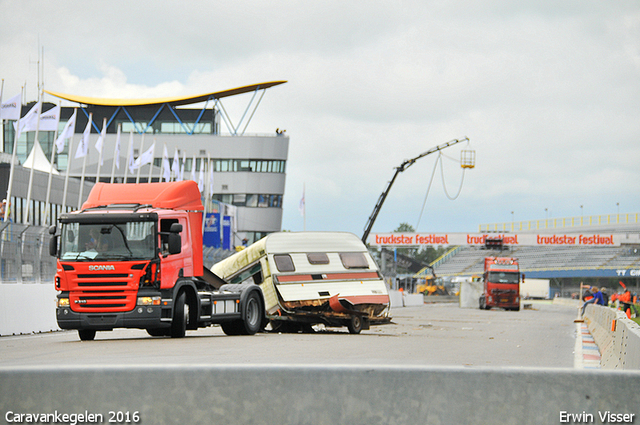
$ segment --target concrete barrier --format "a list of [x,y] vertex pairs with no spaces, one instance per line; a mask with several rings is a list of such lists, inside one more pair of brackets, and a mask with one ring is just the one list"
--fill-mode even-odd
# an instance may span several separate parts
[[389,290],[390,302],[391,308],[405,307],[416,306],[420,306],[424,304],[424,294],[408,294],[403,291]]
[[47,283],[0,283],[0,336],[46,332],[59,329],[55,315],[56,291],[52,282]]
[[608,307],[590,305],[585,309],[585,321],[600,351],[601,357],[601,368],[606,369],[620,369],[624,370],[635,369],[640,369],[640,326],[633,321],[628,319],[625,313]]
[[637,398],[627,392],[640,378],[640,372],[596,371],[565,369],[528,370],[519,369],[347,366],[253,366],[247,365],[209,366],[141,366],[111,367],[0,368],[0,413],[5,423],[26,423],[30,414],[58,414],[58,423],[73,423],[73,419],[62,415],[85,414],[85,423],[107,423],[114,418],[121,422],[161,425],[179,423],[202,424],[345,424],[395,424],[399,425],[434,424],[548,424],[568,422],[569,414],[581,415],[585,418],[571,423],[600,423],[599,414],[636,415],[639,411]]

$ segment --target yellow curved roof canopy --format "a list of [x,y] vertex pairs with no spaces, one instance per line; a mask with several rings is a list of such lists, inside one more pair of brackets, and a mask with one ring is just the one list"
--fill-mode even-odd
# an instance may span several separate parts
[[211,97],[216,98],[222,98],[269,88],[278,85],[286,83],[288,81],[273,81],[230,89],[228,90],[192,96],[173,97],[144,99],[124,99],[102,98],[89,97],[58,93],[46,90],[44,91],[53,96],[69,101],[87,105],[116,107],[121,106],[147,106],[165,104],[169,104],[173,106],[178,106],[198,103],[203,102]]

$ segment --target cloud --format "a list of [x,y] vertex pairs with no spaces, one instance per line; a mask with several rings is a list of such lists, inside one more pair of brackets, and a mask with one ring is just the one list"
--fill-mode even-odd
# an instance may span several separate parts
[[[291,138],[283,227],[299,231],[303,225],[297,208],[303,182],[307,188],[307,229],[347,229],[359,233],[396,166],[438,144],[468,135],[477,154],[477,168],[467,171],[459,199],[447,200],[439,171],[435,177],[420,226],[474,230],[479,222],[506,220],[540,218],[546,208],[556,215],[578,215],[577,205],[588,205],[591,212],[608,211],[619,201],[621,211],[640,211],[637,159],[640,155],[640,5],[629,0],[612,4],[592,2],[426,2],[337,2],[266,1],[211,3],[188,0],[177,5],[117,0],[97,6],[83,2],[43,3],[27,14],[30,2],[4,1],[3,13],[24,18],[6,21],[0,29],[0,54],[13,64],[0,67],[7,95],[15,92],[28,80],[28,98],[34,98],[38,39],[45,48],[45,85],[49,90],[103,97],[157,97],[195,94],[274,80],[288,80],[287,84],[268,90],[247,132],[261,133],[284,127]],[[419,215],[436,157],[422,159],[397,180],[373,230],[389,231],[403,221],[414,222]],[[445,160],[445,182],[450,193],[456,191],[462,174],[458,164]],[[233,116],[241,115],[249,99],[241,96],[224,102]],[[460,146],[446,150],[448,156],[459,158]]]

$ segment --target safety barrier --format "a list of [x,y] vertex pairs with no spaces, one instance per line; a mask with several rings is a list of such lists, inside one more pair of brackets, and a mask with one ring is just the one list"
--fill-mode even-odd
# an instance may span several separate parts
[[605,369],[640,370],[640,326],[633,321],[628,319],[625,313],[614,309],[590,304],[585,311],[585,321],[600,351],[601,357],[601,367]]
[[424,294],[408,294],[403,291],[389,290],[390,302],[391,308],[408,307],[416,306],[420,306],[424,304]]
[[640,380],[640,372],[596,371],[565,369],[524,370],[510,369],[366,366],[199,365],[179,366],[141,366],[103,366],[40,368],[0,368],[0,414],[7,423],[27,423],[27,415],[56,414],[60,423],[139,423],[159,425],[180,423],[201,424],[340,424],[368,424],[389,423],[401,425],[432,424],[548,424],[569,422],[570,415],[587,415],[585,420],[570,423],[609,423],[598,420],[601,415],[614,414],[633,419],[638,413],[637,399],[627,392]]

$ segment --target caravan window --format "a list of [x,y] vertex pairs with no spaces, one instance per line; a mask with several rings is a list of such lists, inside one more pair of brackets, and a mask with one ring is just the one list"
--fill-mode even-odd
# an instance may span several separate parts
[[360,252],[352,252],[348,253],[340,253],[339,255],[343,264],[346,269],[359,268],[369,268],[368,262],[364,254]]
[[327,254],[325,253],[309,253],[308,252],[307,257],[309,263],[314,265],[325,264],[329,264],[329,259]]
[[295,267],[291,258],[289,254],[278,254],[274,256],[274,260],[276,264],[277,269],[281,272],[291,272],[295,271]]

